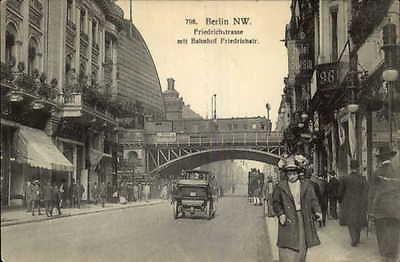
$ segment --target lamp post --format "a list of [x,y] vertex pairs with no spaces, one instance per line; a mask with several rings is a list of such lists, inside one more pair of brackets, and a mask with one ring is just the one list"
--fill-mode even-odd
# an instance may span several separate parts
[[389,144],[391,148],[393,141],[392,126],[392,101],[393,83],[398,80],[399,73],[395,68],[397,57],[397,50],[398,50],[396,30],[396,25],[389,21],[383,28],[383,44],[382,49],[384,50],[385,60],[385,67],[382,76],[383,80],[385,80],[387,85],[388,101],[388,111],[389,133]]
[[269,137],[271,130],[272,126],[268,125],[270,124],[270,112],[271,108],[269,103],[266,103],[267,116],[266,133],[266,143],[267,151],[268,153],[269,145]]

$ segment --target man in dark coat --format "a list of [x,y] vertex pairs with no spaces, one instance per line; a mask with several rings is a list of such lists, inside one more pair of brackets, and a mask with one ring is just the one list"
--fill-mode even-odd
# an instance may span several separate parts
[[273,193],[273,209],[277,216],[279,221],[278,234],[279,262],[296,262],[305,261],[307,249],[320,244],[320,241],[317,234],[313,219],[316,217],[321,217],[321,210],[316,196],[313,187],[308,179],[299,178],[300,171],[296,165],[289,164],[283,169],[286,179],[282,179],[275,187]]
[[51,183],[49,180],[43,187],[43,197],[45,208],[45,212],[48,217],[50,217],[51,212],[52,208],[52,188]]
[[107,191],[105,182],[102,182],[99,188],[99,198],[102,204],[102,207],[105,207],[106,195]]
[[350,175],[344,177],[342,182],[339,186],[339,196],[342,203],[343,213],[343,218],[344,222],[348,227],[350,235],[351,241],[351,246],[356,247],[360,242],[360,235],[362,228],[367,227],[367,217],[368,195],[368,186],[365,178],[360,174],[359,169],[359,164],[358,160],[351,160],[350,165],[351,170]]
[[33,217],[35,213],[35,209],[37,206],[38,210],[38,215],[41,215],[40,204],[40,194],[41,196],[39,182],[38,180],[34,180],[36,181],[32,182],[32,215]]
[[327,185],[327,193],[329,201],[330,216],[334,219],[336,219],[338,218],[337,211],[337,200],[338,196],[339,182],[337,178],[336,177],[336,173],[333,171],[331,171],[330,176],[329,182]]
[[74,208],[80,206],[78,205],[79,191],[78,193],[79,189],[79,186],[74,180],[73,183],[71,187],[72,195],[72,207]]
[[377,157],[379,164],[380,164],[371,180],[371,198],[370,215],[374,217],[375,221],[378,245],[381,256],[386,260],[383,261],[392,262],[398,261],[399,257],[400,229],[400,172],[395,170],[391,161],[391,160],[397,153],[389,148],[391,147],[385,146],[380,148]]
[[113,192],[111,191],[113,191],[112,187],[111,182],[108,182],[107,185],[106,192],[107,190],[106,196],[107,194],[107,202],[112,202],[112,196]]
[[53,214],[53,209],[56,208],[58,212],[58,215],[61,215],[61,203],[62,195],[59,188],[55,183],[53,186],[52,193],[52,197],[53,203],[52,208],[50,212],[51,217]]
[[312,175],[310,180],[314,187],[314,190],[316,194],[322,213],[322,217],[320,223],[320,227],[324,226],[326,225],[326,221],[328,206],[328,199],[326,191],[327,184],[325,180],[321,177],[314,175]]

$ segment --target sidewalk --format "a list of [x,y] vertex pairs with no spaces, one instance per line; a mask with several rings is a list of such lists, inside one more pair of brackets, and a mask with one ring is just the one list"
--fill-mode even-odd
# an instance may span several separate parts
[[[365,229],[361,234],[361,243],[356,247],[351,247],[350,243],[350,239],[347,227],[339,225],[337,220],[328,220],[326,227],[321,228],[317,228],[319,237],[321,241],[321,245],[312,248],[308,250],[307,258],[307,262],[318,262],[322,261],[327,262],[379,262],[381,261],[376,240],[376,235],[370,232],[367,238]],[[266,223],[271,244],[273,257],[273,261],[279,261],[278,253],[278,249],[276,245],[278,230],[277,220],[274,216],[273,218],[266,217]]]
[[[4,227],[13,225],[30,223],[37,222],[71,216],[75,216],[87,214],[104,212],[127,208],[140,207],[154,205],[159,204],[165,202],[165,200],[158,200],[151,200],[148,202],[130,202],[126,204],[112,203],[106,203],[104,209],[100,204],[96,205],[92,204],[83,204],[80,209],[76,208],[69,208],[61,209],[62,215],[53,215],[53,217],[47,217],[45,213],[44,209],[42,209],[42,215],[38,216],[36,211],[35,216],[32,216],[30,212],[26,212],[26,209],[9,210],[1,212],[1,227]],[[54,210],[53,213],[57,214],[57,210]]]

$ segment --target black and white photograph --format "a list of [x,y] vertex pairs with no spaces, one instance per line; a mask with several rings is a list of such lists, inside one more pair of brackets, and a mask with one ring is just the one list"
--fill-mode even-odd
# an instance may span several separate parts
[[400,0],[0,0],[0,126],[1,142],[0,146],[1,262],[400,262]]

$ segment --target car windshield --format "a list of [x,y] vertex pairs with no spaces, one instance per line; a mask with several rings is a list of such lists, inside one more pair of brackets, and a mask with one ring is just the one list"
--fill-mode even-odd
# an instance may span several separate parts
[[186,179],[203,180],[207,180],[207,173],[195,172],[187,172],[184,174],[184,178]]

